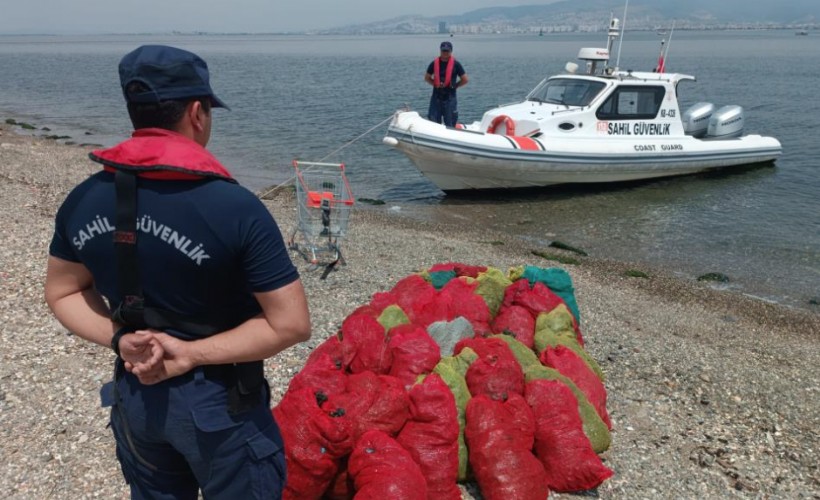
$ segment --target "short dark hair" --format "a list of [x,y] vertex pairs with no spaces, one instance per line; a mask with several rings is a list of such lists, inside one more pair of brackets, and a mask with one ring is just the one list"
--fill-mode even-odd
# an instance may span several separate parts
[[[146,128],[159,128],[169,130],[175,130],[183,116],[188,103],[195,101],[199,101],[206,113],[210,113],[211,109],[210,97],[204,96],[203,97],[180,100],[167,100],[156,103],[126,103],[130,119],[135,130]],[[142,82],[131,82],[126,87],[127,92],[143,92],[149,90]]]

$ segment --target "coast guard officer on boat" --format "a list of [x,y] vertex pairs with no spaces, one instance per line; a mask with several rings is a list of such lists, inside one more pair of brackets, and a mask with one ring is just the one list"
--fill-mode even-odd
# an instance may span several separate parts
[[440,56],[429,64],[425,76],[425,80],[434,87],[429,106],[428,119],[437,123],[443,123],[449,127],[455,127],[458,119],[456,88],[462,87],[468,83],[468,78],[462,65],[452,56],[453,46],[451,42],[445,41],[440,44]]

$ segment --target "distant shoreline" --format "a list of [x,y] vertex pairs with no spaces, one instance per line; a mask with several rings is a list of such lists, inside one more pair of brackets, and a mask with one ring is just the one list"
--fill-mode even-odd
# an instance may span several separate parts
[[[115,37],[146,36],[174,36],[187,37],[210,36],[359,36],[419,36],[440,35],[444,36],[455,35],[467,37],[473,36],[502,35],[511,35],[530,36],[539,34],[539,29],[534,27],[525,31],[509,31],[470,33],[457,33],[429,31],[406,32],[400,31],[368,32],[341,30],[310,30],[291,32],[147,32],[121,33],[88,32],[80,33],[0,33],[0,38],[10,37],[68,37],[107,36]],[[710,27],[675,27],[675,31],[685,31],[689,32],[708,31],[807,31],[809,35],[813,32],[820,31],[820,23],[807,25],[745,26],[721,25]],[[606,29],[594,29],[595,30],[544,31],[544,36],[553,36],[594,33],[605,33]],[[636,32],[641,33],[656,32],[659,28],[647,27],[641,28],[627,28],[625,32]]]

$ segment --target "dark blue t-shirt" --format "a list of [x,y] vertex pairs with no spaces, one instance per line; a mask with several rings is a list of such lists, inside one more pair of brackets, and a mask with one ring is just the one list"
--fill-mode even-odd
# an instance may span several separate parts
[[[289,256],[279,228],[265,206],[251,192],[237,184],[218,179],[178,181],[140,179],[137,200],[137,241],[139,274],[146,306],[167,309],[191,318],[218,317],[222,324],[237,325],[262,311],[252,293],[278,289],[298,279],[298,273]],[[49,251],[52,256],[83,264],[92,272],[96,288],[115,309],[121,302],[113,237],[115,226],[115,205],[114,174],[101,172],[90,177],[71,192],[57,213],[55,231]]]

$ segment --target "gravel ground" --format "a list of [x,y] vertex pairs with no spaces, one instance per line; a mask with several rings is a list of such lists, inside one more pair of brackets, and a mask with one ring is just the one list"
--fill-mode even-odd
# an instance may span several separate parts
[[[335,332],[346,315],[408,274],[440,262],[453,260],[502,268],[528,264],[565,267],[574,279],[587,348],[606,371],[610,413],[614,426],[612,448],[602,456],[616,475],[589,495],[605,498],[820,498],[820,354],[820,316],[817,311],[786,308],[666,275],[661,270],[645,269],[650,278],[630,278],[624,273],[636,264],[584,259],[577,265],[560,265],[534,256],[528,246],[505,235],[479,233],[467,227],[441,226],[410,220],[388,206],[355,208],[343,250],[347,264],[323,279],[294,253],[310,300],[314,338],[270,360],[266,370],[277,402],[313,347]],[[0,497],[17,499],[74,498],[127,498],[127,489],[119,473],[105,411],[99,408],[98,389],[111,375],[112,353],[73,337],[52,318],[42,297],[46,255],[56,209],[70,188],[98,167],[86,159],[87,149],[18,136],[7,129],[0,129],[0,426]],[[287,191],[265,201],[287,235],[295,225],[296,213],[292,194]],[[464,498],[481,498],[474,485],[466,485]]]

